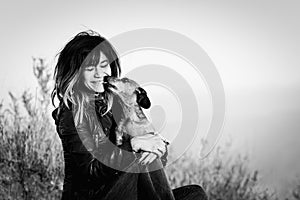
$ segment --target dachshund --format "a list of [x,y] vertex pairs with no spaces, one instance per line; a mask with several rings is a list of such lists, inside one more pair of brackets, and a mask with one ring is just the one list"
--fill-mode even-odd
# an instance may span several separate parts
[[[148,133],[155,133],[155,129],[152,124],[147,118],[143,112],[141,108],[148,109],[151,105],[150,101],[145,90],[141,87],[135,81],[125,77],[121,79],[116,78],[112,77],[107,77],[106,80],[108,85],[108,89],[116,96],[118,97],[123,113],[123,117],[120,121],[116,130],[116,144],[121,146],[122,142],[122,138],[128,135],[131,137],[144,135]],[[168,146],[169,142],[166,139],[159,135]]]
[[[116,144],[121,146],[123,138],[126,138],[126,136],[133,137],[151,133],[155,134],[155,130],[152,124],[147,118],[143,112],[141,108],[148,109],[151,105],[150,101],[145,90],[139,86],[136,82],[130,79],[125,77],[121,79],[116,78],[112,77],[107,77],[103,80],[107,85],[106,87],[117,97],[123,114],[116,128]],[[167,179],[167,177],[162,166],[166,166],[168,152],[166,152],[160,159],[156,159],[145,168],[148,173],[141,173],[139,176],[139,186],[142,191],[142,199],[156,199],[175,200],[175,199]],[[169,143],[166,139],[159,135],[167,146]]]

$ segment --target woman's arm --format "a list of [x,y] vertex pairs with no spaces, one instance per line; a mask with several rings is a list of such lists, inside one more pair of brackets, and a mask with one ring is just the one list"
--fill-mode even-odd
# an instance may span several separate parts
[[84,119],[81,124],[75,127],[75,125],[72,111],[64,108],[59,116],[58,122],[58,130],[62,139],[62,142],[64,146],[64,151],[67,151],[75,162],[78,168],[78,172],[87,178],[100,181],[104,179],[111,179],[114,174],[118,173],[118,170],[114,170],[113,167],[117,169],[121,169],[125,165],[129,163],[135,159],[134,153],[127,152],[124,156],[121,148],[125,149],[129,149],[130,145],[126,141],[120,148],[111,144],[107,137],[99,138],[99,148],[97,149],[91,133],[87,119]]
[[132,149],[137,152],[140,150],[157,153],[159,155],[160,155],[166,151],[166,145],[159,135],[155,134],[145,134],[147,135],[133,137],[131,140]]
[[143,164],[148,164],[152,162],[157,158],[161,158],[161,160],[164,166],[166,165],[168,152],[167,151],[167,146],[169,143],[163,138],[158,134],[148,134],[141,136],[137,136],[131,139],[131,142],[133,150],[137,152],[141,150],[141,151],[145,151],[142,154],[141,158],[138,160]]
[[97,135],[99,136],[97,140],[97,145],[95,145],[95,141],[92,137],[93,133],[90,129],[91,124],[96,125],[92,123],[98,123],[98,121],[92,121],[97,120],[95,115],[94,118],[84,119],[80,126],[77,126],[77,131],[82,141],[84,146],[88,149],[91,154],[93,158],[90,162],[88,167],[90,175],[94,178],[102,176],[106,177],[111,178],[111,176],[117,174],[124,169],[134,161],[136,157],[132,151],[131,146],[129,141],[124,141],[121,146],[117,146],[113,143],[111,141],[108,135],[105,134],[101,127],[92,131],[96,131]]

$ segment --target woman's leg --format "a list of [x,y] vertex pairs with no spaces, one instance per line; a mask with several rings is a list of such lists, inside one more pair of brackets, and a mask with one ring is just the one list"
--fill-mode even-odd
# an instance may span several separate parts
[[177,200],[207,200],[208,198],[205,192],[202,188],[201,186],[197,185],[186,185],[188,186],[184,186],[177,188],[176,188],[172,190],[175,198]]
[[[110,189],[109,190],[108,192],[105,192],[106,194],[104,198],[103,197],[99,199],[112,200],[137,200],[137,185],[139,174],[135,173],[124,173],[118,178],[119,179],[115,181],[110,185],[105,186]],[[100,198],[96,198],[94,199],[98,199]]]

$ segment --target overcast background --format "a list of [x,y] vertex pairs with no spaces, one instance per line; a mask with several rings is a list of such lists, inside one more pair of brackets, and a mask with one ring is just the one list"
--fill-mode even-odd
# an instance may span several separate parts
[[260,169],[263,185],[276,188],[280,193],[284,193],[297,180],[293,177],[300,172],[300,120],[300,69],[299,65],[300,41],[300,1],[285,0],[213,1],[84,1],[12,1],[1,1],[0,12],[1,31],[0,44],[1,65],[0,82],[0,98],[8,100],[8,90],[18,94],[25,89],[29,88],[34,91],[37,85],[32,72],[32,56],[44,57],[53,67],[55,54],[78,32],[88,29],[92,29],[109,38],[124,32],[140,28],[161,28],[175,31],[184,35],[195,41],[203,48],[214,63],[220,75],[224,85],[226,98],[226,119],[222,138],[228,136],[232,137],[235,152],[247,152],[250,156],[250,164],[253,169]]

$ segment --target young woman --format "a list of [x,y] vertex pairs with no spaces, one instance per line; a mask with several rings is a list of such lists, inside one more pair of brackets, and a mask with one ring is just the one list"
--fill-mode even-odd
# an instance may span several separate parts
[[[135,171],[142,165],[149,165],[157,158],[166,157],[167,147],[165,143],[159,135],[153,134],[125,139],[120,147],[113,144],[118,114],[112,114],[113,96],[104,86],[104,76],[119,77],[121,72],[118,56],[110,43],[97,33],[91,31],[78,33],[72,40],[68,42],[59,55],[54,75],[55,79],[55,86],[52,93],[52,102],[56,96],[59,101],[59,106],[53,111],[52,115],[55,121],[57,131],[62,142],[65,166],[65,173],[62,199],[121,199],[125,200],[144,199],[175,199],[195,199],[206,199],[205,193],[200,186],[192,185],[170,190],[164,173],[155,172],[156,180],[152,180],[147,173],[138,173],[124,172],[125,169]],[[139,158],[133,151],[143,151]],[[131,165],[138,158],[140,165]]]

